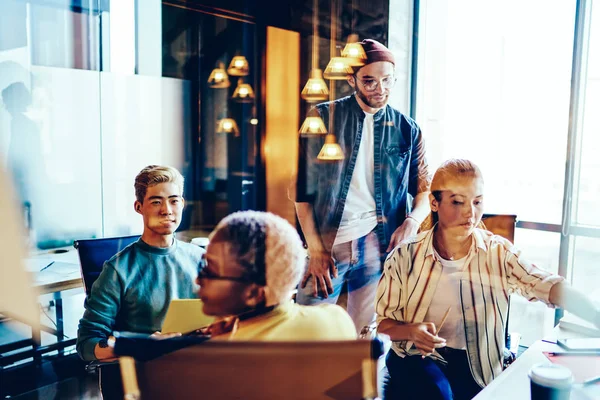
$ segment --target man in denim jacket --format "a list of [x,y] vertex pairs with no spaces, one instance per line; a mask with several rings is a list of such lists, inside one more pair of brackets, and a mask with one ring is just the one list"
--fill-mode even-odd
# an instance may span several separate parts
[[395,64],[393,55],[384,45],[366,38],[361,43],[367,55],[366,64],[347,77],[347,81],[355,91],[353,95],[330,102],[317,105],[311,112],[332,125],[334,134],[344,154],[344,161],[321,161],[316,158],[324,143],[324,136],[318,135],[301,139],[299,176],[306,178],[298,180],[296,211],[308,248],[309,261],[297,298],[299,304],[337,303],[344,282],[348,283],[348,310],[358,331],[374,319],[374,298],[384,259],[388,252],[405,239],[416,234],[421,222],[429,212],[428,198],[429,178],[423,139],[419,126],[412,120],[387,104],[391,90],[396,81],[394,74]]

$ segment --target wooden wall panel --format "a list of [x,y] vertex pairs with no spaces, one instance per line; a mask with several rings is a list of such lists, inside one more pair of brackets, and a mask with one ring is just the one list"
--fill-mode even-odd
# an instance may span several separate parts
[[300,99],[300,33],[272,27],[267,27],[266,81],[266,123],[265,128],[266,132],[263,149],[266,173],[267,210],[287,219],[295,227],[295,214],[293,200],[295,196],[295,178],[297,174],[298,152],[298,139]]

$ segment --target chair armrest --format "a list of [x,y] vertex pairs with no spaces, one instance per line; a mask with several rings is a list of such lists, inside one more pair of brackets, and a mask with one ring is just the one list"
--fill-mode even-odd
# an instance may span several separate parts
[[100,360],[96,360],[92,361],[85,366],[85,371],[89,373],[94,373],[100,368],[107,365],[114,365],[119,363],[118,359],[108,361]]

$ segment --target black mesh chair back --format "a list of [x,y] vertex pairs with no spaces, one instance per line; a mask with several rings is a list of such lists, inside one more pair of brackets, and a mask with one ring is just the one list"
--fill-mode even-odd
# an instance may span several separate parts
[[101,272],[105,262],[129,245],[139,239],[139,235],[132,236],[109,238],[92,239],[78,240],[74,242],[74,246],[78,251],[80,261],[81,273],[84,284],[86,295],[90,294],[92,285],[96,280]]

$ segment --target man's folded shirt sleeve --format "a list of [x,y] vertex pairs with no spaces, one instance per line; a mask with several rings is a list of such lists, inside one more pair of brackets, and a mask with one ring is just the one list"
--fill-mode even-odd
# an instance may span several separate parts
[[420,193],[430,191],[431,176],[429,172],[429,169],[425,154],[425,145],[422,133],[419,127],[416,125],[413,140],[412,160],[411,158],[409,177],[409,192],[414,198]]

